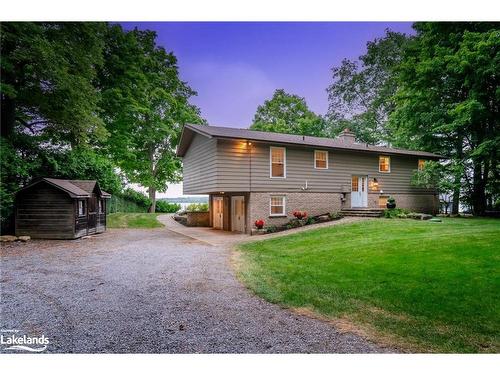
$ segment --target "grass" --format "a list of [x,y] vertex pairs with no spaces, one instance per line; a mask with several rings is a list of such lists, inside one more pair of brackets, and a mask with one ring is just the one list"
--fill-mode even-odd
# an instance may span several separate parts
[[325,228],[288,236],[240,245],[238,253],[238,274],[242,281],[257,294],[274,303],[304,311],[339,322],[347,322],[377,341],[389,343],[405,350],[421,352],[499,352],[500,335],[499,263],[500,245],[500,219],[443,219],[442,223],[404,219],[381,219]]
[[107,228],[153,228],[164,227],[164,225],[157,220],[158,213],[112,213],[107,216]]

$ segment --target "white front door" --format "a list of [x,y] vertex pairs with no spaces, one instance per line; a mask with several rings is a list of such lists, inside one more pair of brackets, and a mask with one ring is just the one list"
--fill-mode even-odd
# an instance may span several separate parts
[[351,207],[367,207],[368,194],[367,187],[367,176],[352,176],[351,185]]
[[213,197],[213,227],[216,229],[223,229],[223,198],[221,197]]
[[233,196],[231,204],[232,216],[232,231],[241,232],[245,232],[245,203],[244,196]]

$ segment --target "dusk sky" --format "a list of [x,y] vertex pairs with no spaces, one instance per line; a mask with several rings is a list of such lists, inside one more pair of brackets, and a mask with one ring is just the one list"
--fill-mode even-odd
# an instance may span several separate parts
[[168,51],[172,51],[178,58],[181,76],[199,95],[191,100],[201,108],[202,115],[210,125],[237,127],[249,127],[258,106],[271,97],[275,89],[282,88],[286,91],[304,97],[312,110],[319,114],[325,114],[327,109],[327,95],[325,90],[331,82],[331,67],[339,65],[343,58],[353,59],[366,52],[366,43],[374,38],[383,36],[386,28],[411,34],[411,23],[366,23],[362,22],[310,23],[243,23],[189,22],[185,23],[159,22],[155,23],[121,23],[127,29],[137,28],[155,30],[158,35],[158,43]]
[[[310,109],[319,114],[325,114],[328,106],[326,89],[331,82],[331,68],[339,65],[344,58],[355,59],[366,51],[366,42],[385,35],[385,28],[412,34],[411,23],[340,22],[334,23],[205,23],[197,22],[185,23],[159,22],[155,23],[121,23],[127,29],[139,28],[155,30],[158,35],[158,43],[168,51],[172,51],[178,58],[181,77],[199,94],[191,102],[200,107],[202,116],[212,125],[235,127],[249,127],[258,105],[270,98],[276,89],[281,88],[288,92],[305,97]],[[182,184],[170,185],[166,194],[159,193],[157,197],[176,197],[182,195]]]

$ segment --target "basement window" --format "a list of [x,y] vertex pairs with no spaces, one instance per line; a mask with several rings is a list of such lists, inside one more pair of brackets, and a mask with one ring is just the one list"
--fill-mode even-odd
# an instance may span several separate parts
[[270,216],[285,216],[285,196],[271,196],[270,201]]

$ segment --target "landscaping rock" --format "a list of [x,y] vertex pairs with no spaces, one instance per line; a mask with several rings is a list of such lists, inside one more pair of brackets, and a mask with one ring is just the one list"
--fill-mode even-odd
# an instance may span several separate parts
[[12,242],[17,240],[17,238],[16,236],[8,235],[4,235],[0,236],[0,242]]
[[251,231],[251,235],[262,235],[267,233],[267,229],[263,228],[261,229],[252,229]]
[[326,222],[330,220],[330,217],[327,215],[322,215],[318,217],[318,221],[321,222]]
[[18,240],[22,242],[26,242],[32,239],[31,238],[30,236],[20,236],[19,235]]
[[421,220],[428,220],[432,219],[433,216],[428,214],[422,214],[421,216]]

